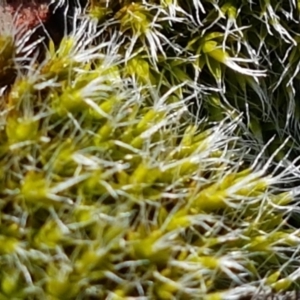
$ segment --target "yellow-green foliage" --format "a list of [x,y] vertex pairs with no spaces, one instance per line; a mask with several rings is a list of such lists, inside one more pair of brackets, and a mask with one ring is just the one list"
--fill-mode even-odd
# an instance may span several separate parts
[[[16,77],[10,85],[4,85],[1,91],[0,144],[0,299],[206,299],[239,299],[261,292],[280,292],[298,287],[299,232],[287,224],[286,219],[297,196],[297,190],[280,189],[279,184],[291,183],[299,172],[291,162],[282,172],[279,167],[270,172],[273,157],[268,160],[252,140],[247,142],[243,137],[251,135],[243,121],[243,115],[220,97],[217,89],[202,84],[188,75],[188,64],[195,66],[195,77],[205,63],[222,89],[224,67],[231,68],[244,83],[256,85],[263,71],[249,69],[241,54],[242,66],[217,46],[225,35],[204,33],[190,40],[185,50],[168,38],[167,33],[177,21],[193,31],[204,8],[197,1],[182,6],[164,1],[155,5],[136,3],[106,6],[93,1],[76,21],[73,33],[65,36],[57,47],[51,41],[44,59],[41,63],[33,55],[27,63],[11,51]],[[210,107],[211,118],[199,120],[189,112],[190,98],[201,96],[211,99],[203,106]],[[184,54],[187,49],[194,49],[203,56],[188,59]],[[224,11],[232,19],[237,12],[229,5]],[[207,16],[208,21],[215,18],[212,11]],[[106,13],[112,18],[105,22]],[[187,15],[194,9],[195,15]]]
[[[152,0],[131,2],[126,0],[116,1],[91,1],[86,11],[94,21],[98,21],[109,29],[114,28],[123,34],[123,52],[128,56],[133,53],[150,63],[149,71],[158,72],[161,77],[160,84],[168,86],[178,85],[183,81],[188,81],[187,94],[195,89],[195,83],[200,84],[207,89],[205,94],[196,101],[201,103],[203,114],[213,120],[219,119],[221,114],[226,115],[229,107],[244,113],[245,121],[257,140],[265,143],[275,135],[269,150],[270,155],[290,135],[291,139],[277,156],[279,160],[290,150],[290,158],[295,158],[299,153],[299,104],[297,100],[300,94],[299,69],[299,25],[300,7],[298,1],[272,1],[220,0],[216,1],[204,0],[185,1],[179,0]],[[219,110],[217,115],[212,99],[217,99]]]

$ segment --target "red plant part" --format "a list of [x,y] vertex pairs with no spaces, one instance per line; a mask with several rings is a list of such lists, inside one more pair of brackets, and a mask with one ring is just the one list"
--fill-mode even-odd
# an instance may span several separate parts
[[28,30],[34,29],[34,28],[42,23],[46,22],[50,16],[49,5],[47,0],[1,0],[0,5],[2,4],[3,10],[5,13],[9,13],[13,17],[14,23],[16,27]]
[[[0,0],[0,88],[13,83],[17,75],[15,58],[17,58],[21,61],[20,65],[26,64],[26,60],[28,57],[32,57],[36,54],[35,59],[42,60],[45,54],[43,42],[47,40],[47,34],[45,29],[47,23],[51,16],[51,14],[47,0]],[[45,26],[39,26],[44,23]]]

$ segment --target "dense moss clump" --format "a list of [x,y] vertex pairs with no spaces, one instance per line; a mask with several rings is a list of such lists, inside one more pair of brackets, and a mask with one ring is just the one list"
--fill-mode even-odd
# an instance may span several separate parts
[[291,212],[297,213],[299,171],[297,165],[298,119],[294,85],[297,75],[298,7],[292,2],[260,2],[255,5],[245,1],[154,1],[138,2],[92,1],[88,2],[53,2],[39,26],[23,27],[19,19],[5,10],[0,11],[0,79],[1,88],[0,151],[0,299],[252,299],[257,299],[267,294],[291,291],[299,288],[299,231],[288,222]]

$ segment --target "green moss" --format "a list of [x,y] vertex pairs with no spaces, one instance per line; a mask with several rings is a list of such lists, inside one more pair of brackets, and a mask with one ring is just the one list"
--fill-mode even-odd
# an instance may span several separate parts
[[[51,41],[41,62],[31,57],[29,65],[22,58],[13,60],[17,78],[10,84],[6,84],[1,92],[0,139],[0,299],[181,299],[229,299],[252,295],[259,291],[267,293],[291,290],[298,286],[299,234],[287,221],[299,191],[285,186],[294,183],[300,174],[295,164],[287,161],[283,141],[289,131],[283,132],[281,124],[286,121],[291,103],[276,96],[270,100],[269,82],[273,88],[280,76],[272,71],[266,60],[275,57],[274,66],[285,53],[296,55],[291,30],[284,31],[287,24],[284,5],[268,3],[251,4],[220,1],[185,2],[111,3],[107,5],[93,1],[79,16],[75,12],[73,32],[63,38],[57,46]],[[277,148],[266,156],[264,139],[273,129],[278,129]],[[199,106],[198,119],[189,109],[193,101]],[[272,31],[281,34],[279,42],[275,43]],[[282,155],[281,166],[274,163],[273,158]],[[267,128],[261,124],[274,122],[275,126]],[[277,88],[286,92],[288,87],[281,85]],[[283,71],[283,81],[291,74]],[[282,19],[276,18],[274,13],[283,15]],[[279,107],[286,111],[278,115]],[[105,16],[102,9],[111,12]]]

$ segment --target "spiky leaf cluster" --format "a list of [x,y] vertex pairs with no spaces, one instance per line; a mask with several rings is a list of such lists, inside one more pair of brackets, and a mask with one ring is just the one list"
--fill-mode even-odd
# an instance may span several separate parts
[[278,158],[282,158],[293,146],[292,158],[299,154],[299,117],[297,99],[299,92],[299,81],[298,77],[299,65],[299,5],[297,1],[237,1],[175,1],[153,0],[144,2],[116,1],[91,1],[88,10],[90,16],[110,28],[114,25],[121,31],[125,40],[123,51],[128,55],[134,53],[139,57],[151,62],[151,67],[163,77],[161,81],[167,86],[177,84],[185,80],[190,81],[191,85],[200,83],[209,88],[209,93],[203,95],[195,94],[195,103],[201,102],[201,116],[208,116],[213,120],[219,119],[221,115],[227,114],[227,110],[233,108],[244,114],[244,121],[251,130],[258,141],[265,143],[272,137],[276,136],[271,146],[270,153],[280,145],[284,139],[290,136],[290,141]]
[[[238,299],[254,297],[258,294],[285,291],[297,288],[299,283],[299,231],[286,223],[298,194],[297,190],[278,188],[294,181],[300,172],[293,163],[272,166],[272,159],[281,151],[281,147],[268,158],[259,149],[263,146],[244,139],[251,137],[241,108],[233,99],[251,86],[258,101],[249,107],[247,116],[257,116],[257,110],[269,118],[275,110],[262,98],[265,71],[255,64],[266,50],[262,47],[261,52],[245,42],[237,12],[226,30],[222,29],[223,17],[216,18],[214,13],[223,11],[212,1],[144,3],[102,2],[93,1],[82,11],[73,9],[73,31],[65,35],[58,45],[50,41],[43,60],[34,49],[35,44],[26,45],[26,38],[8,31],[11,43],[0,43],[0,55],[9,55],[2,60],[13,74],[10,84],[3,82],[1,91],[0,144],[0,299]],[[195,118],[189,109],[193,101],[208,112],[207,118]],[[232,18],[234,3],[222,9]],[[241,7],[250,13],[257,10],[247,2]],[[243,82],[240,92],[235,90],[238,85],[234,80]],[[244,95],[244,106],[248,98]]]

